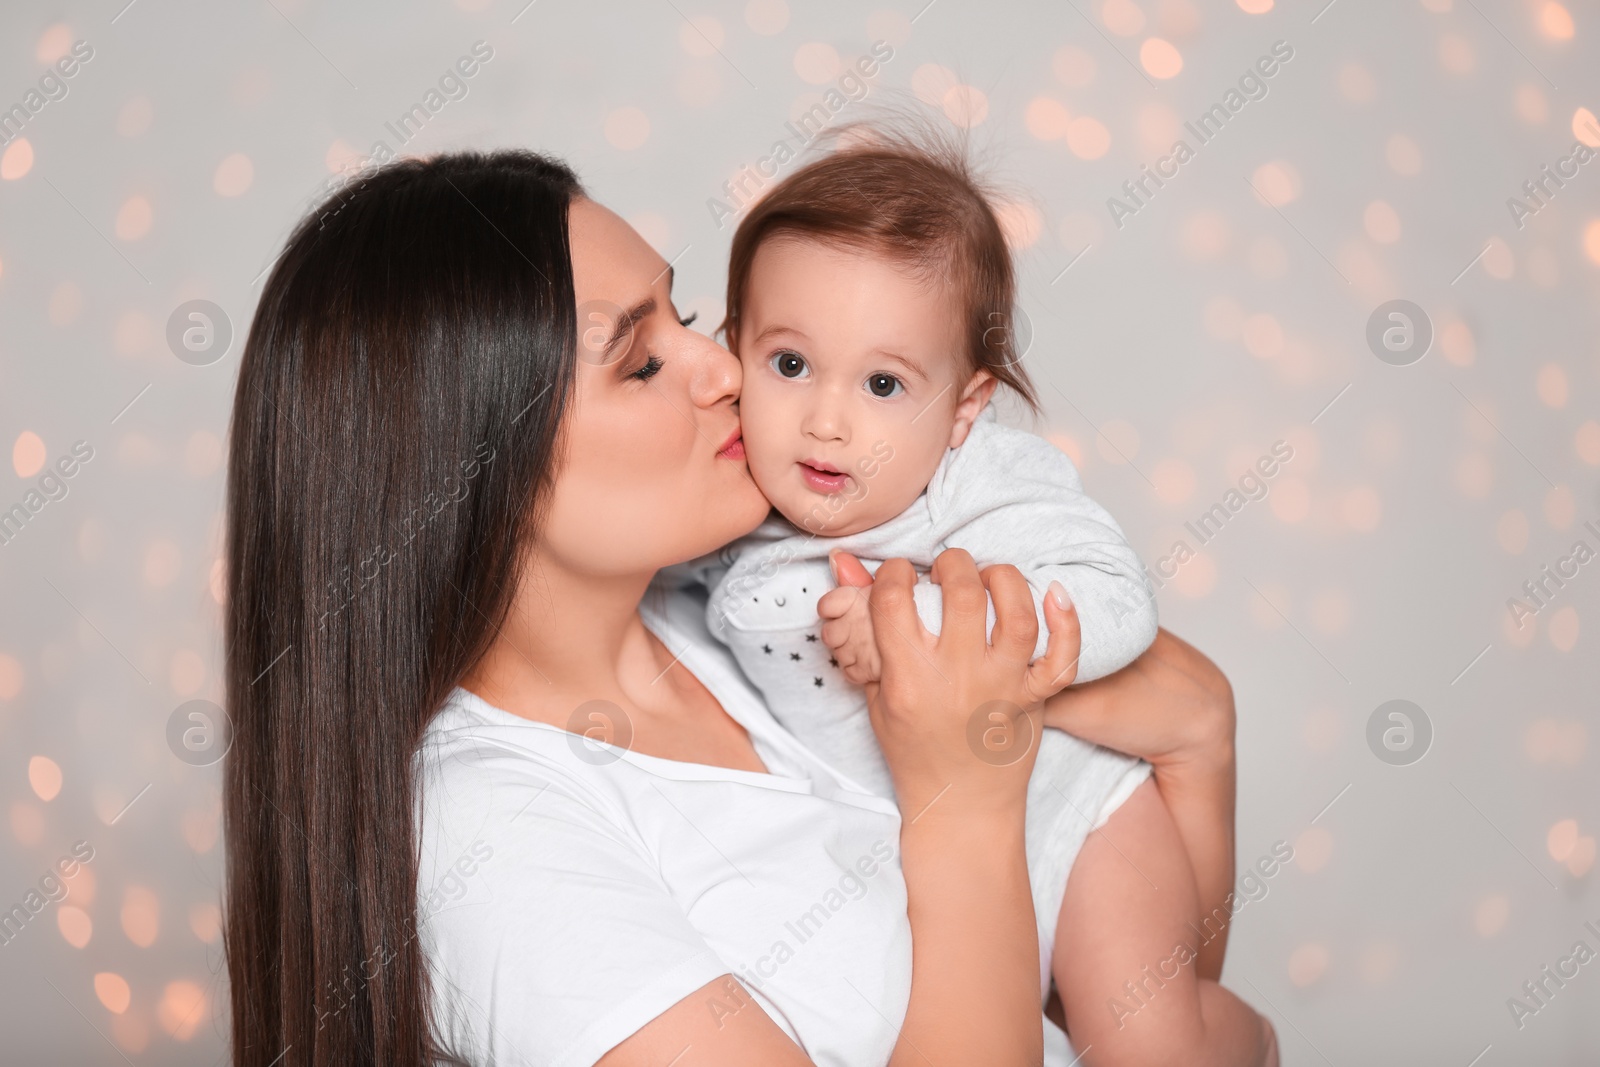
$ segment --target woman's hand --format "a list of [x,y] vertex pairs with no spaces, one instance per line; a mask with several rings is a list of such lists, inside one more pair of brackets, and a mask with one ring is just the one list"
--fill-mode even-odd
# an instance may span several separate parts
[[[1037,747],[1041,708],[1077,658],[1077,615],[1052,597],[1046,597],[1046,618],[1052,632],[1045,655],[1030,663],[1038,632],[1031,591],[1018,569],[1005,564],[978,571],[967,551],[949,548],[935,560],[930,577],[941,586],[944,615],[938,637],[924,629],[913,602],[914,570],[906,559],[886,561],[872,580],[854,559],[839,553],[835,565],[840,577],[856,585],[871,583],[870,608],[882,679],[865,685],[873,726],[888,762],[904,815],[913,819],[947,791],[959,791],[961,807],[975,812],[1022,806]],[[985,635],[989,599],[993,599],[996,621],[991,635]]]

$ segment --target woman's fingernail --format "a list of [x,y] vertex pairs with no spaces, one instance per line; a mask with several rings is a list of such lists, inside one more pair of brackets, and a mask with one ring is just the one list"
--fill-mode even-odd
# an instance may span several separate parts
[[1071,610],[1073,605],[1071,599],[1063,585],[1057,580],[1052,580],[1048,588],[1048,592],[1058,607],[1064,610]]

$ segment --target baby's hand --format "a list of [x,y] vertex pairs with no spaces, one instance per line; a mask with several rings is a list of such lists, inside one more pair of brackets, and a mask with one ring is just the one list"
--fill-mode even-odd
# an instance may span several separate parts
[[881,680],[881,668],[870,611],[871,577],[854,557],[841,554],[835,565],[835,574],[842,584],[820,597],[817,611],[824,622],[821,635],[848,681],[862,686]]

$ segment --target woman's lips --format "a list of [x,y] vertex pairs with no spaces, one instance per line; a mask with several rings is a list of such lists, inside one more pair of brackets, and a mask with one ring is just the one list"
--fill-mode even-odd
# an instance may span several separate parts
[[718,457],[736,460],[745,460],[745,454],[741,431],[736,429],[731,437],[717,453]]
[[813,491],[826,494],[841,492],[849,480],[849,475],[824,468],[819,468],[802,460],[798,465],[803,479]]

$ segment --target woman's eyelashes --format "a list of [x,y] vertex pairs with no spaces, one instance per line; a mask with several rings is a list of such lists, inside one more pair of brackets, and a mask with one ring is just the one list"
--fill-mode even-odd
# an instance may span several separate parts
[[679,320],[681,326],[688,327],[698,319],[698,311],[691,313],[687,316]]
[[629,378],[643,381],[647,381],[660,371],[663,365],[663,361],[653,354],[647,354],[647,359],[643,366],[628,375]]

